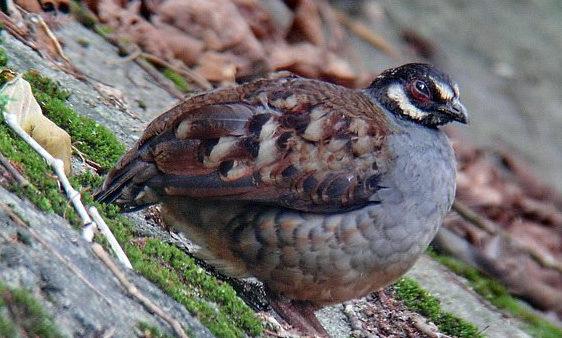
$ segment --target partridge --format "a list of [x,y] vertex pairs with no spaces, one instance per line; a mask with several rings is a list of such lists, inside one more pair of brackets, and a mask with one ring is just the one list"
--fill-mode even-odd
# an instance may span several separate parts
[[157,203],[162,203],[161,214],[167,224],[183,233],[201,248],[195,254],[229,276],[242,277],[254,276],[263,282],[271,305],[287,321],[307,333],[326,336],[326,332],[314,315],[314,310],[327,305],[365,296],[390,284],[406,272],[430,243],[451,206],[455,195],[455,158],[448,139],[438,127],[453,121],[467,123],[466,110],[460,102],[458,86],[447,75],[430,65],[414,63],[383,71],[365,90],[354,90],[320,81],[292,76],[264,79],[233,87],[215,90],[188,98],[151,122],[135,145],[111,170],[95,196],[100,201],[117,203],[129,212]]

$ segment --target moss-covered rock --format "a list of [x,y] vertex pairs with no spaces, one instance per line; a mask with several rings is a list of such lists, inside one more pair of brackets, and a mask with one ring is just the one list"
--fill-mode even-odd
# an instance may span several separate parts
[[431,295],[426,291],[414,280],[407,278],[403,278],[393,285],[397,298],[403,302],[406,306],[410,310],[421,314],[436,324],[443,333],[460,338],[481,338],[485,337],[474,324],[457,317],[450,313],[444,311],[441,307],[439,300]]

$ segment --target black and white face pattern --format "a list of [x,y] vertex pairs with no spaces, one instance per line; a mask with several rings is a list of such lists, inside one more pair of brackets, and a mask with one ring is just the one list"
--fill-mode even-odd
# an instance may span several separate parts
[[448,75],[427,64],[408,64],[383,72],[367,90],[374,90],[377,98],[385,107],[395,114],[407,119],[412,120],[424,125],[434,127],[455,121],[467,124],[467,115],[466,110],[459,99],[459,90],[457,84],[451,81]]

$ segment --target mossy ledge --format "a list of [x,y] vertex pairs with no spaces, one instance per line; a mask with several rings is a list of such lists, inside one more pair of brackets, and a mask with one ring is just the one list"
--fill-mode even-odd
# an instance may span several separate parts
[[53,338],[62,338],[63,336],[59,333],[50,316],[43,310],[41,306],[27,290],[10,288],[0,282],[0,338],[10,338],[17,337],[19,332],[21,336],[30,337]]
[[[76,190],[83,191],[82,198],[86,204],[96,206],[123,247],[135,269],[156,284],[172,297],[182,304],[218,337],[229,338],[260,335],[262,331],[262,323],[250,308],[238,297],[230,285],[218,281],[197,265],[192,258],[177,248],[152,238],[136,238],[133,224],[120,214],[118,208],[112,205],[103,205],[93,202],[89,192],[102,181],[99,176],[90,171],[70,178]],[[71,135],[73,142],[79,141],[76,146],[87,158],[99,164],[103,172],[111,167],[124,150],[124,146],[118,142],[114,135],[104,127],[76,113],[65,104],[71,93],[60,88],[57,84],[35,72],[29,72],[23,76],[31,84],[35,96],[45,115]],[[33,201],[41,210],[61,215],[76,227],[80,227],[80,221],[50,173],[52,172],[43,159],[18,137],[4,124],[0,122],[0,151],[19,166],[31,184],[26,189],[14,184],[9,189]]]
[[397,299],[401,300],[409,310],[419,313],[427,318],[438,326],[442,333],[461,338],[483,338],[486,336],[481,334],[478,329],[474,324],[469,322],[443,310],[438,299],[432,296],[426,291],[415,281],[409,278],[404,277],[395,283],[393,286]]
[[557,338],[562,337],[562,329],[556,325],[543,318],[530,310],[514,297],[510,295],[506,287],[497,281],[485,277],[474,268],[456,259],[449,256],[441,255],[432,250],[428,250],[428,255],[447,267],[456,274],[462,276],[467,279],[472,288],[492,304],[504,312],[512,316],[521,320],[525,325],[521,328],[534,338]]

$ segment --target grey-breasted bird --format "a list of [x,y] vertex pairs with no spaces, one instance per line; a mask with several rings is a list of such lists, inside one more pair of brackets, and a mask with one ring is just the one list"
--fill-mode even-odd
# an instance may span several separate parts
[[382,72],[367,89],[354,90],[320,81],[291,76],[257,81],[234,87],[216,90],[189,98],[152,121],[134,147],[113,168],[96,194],[97,200],[117,203],[131,211],[155,203],[162,203],[162,216],[169,225],[182,232],[202,248],[195,254],[228,275],[236,277],[255,276],[264,283],[271,305],[285,320],[306,332],[326,336],[326,332],[312,312],[323,306],[364,296],[394,282],[411,267],[433,238],[452,204],[455,193],[455,158],[448,139],[438,127],[452,121],[467,123],[467,114],[459,99],[458,87],[447,75],[427,64],[408,64]]

